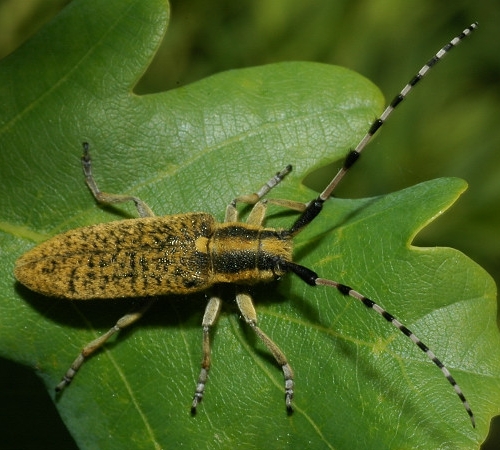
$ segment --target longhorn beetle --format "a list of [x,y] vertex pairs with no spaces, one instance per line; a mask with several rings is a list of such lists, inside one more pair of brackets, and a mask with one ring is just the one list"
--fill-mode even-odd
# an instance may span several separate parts
[[[22,255],[16,262],[15,275],[20,282],[32,290],[48,296],[62,297],[74,300],[132,297],[149,297],[141,310],[122,316],[109,331],[86,345],[56,387],[59,392],[69,384],[87,357],[97,350],[114,334],[137,321],[153,303],[155,296],[174,294],[188,294],[203,291],[217,284],[231,283],[239,286],[236,301],[243,318],[269,350],[282,369],[285,383],[285,406],[291,412],[294,393],[293,372],[283,352],[258,326],[256,312],[245,286],[273,281],[291,271],[311,286],[326,286],[335,288],[343,295],[353,297],[380,315],[415,343],[442,372],[455,391],[475,426],[474,415],[461,389],[447,368],[419,338],[391,314],[376,303],[350,287],[335,281],[321,278],[312,270],[292,261],[292,239],[319,215],[324,204],[341,180],[358,159],[363,150],[394,110],[435,64],[477,28],[477,23],[473,23],[441,49],[419,71],[376,119],[356,148],[348,152],[341,168],[318,197],[305,204],[294,201],[264,198],[291,170],[291,165],[279,172],[254,193],[237,197],[227,206],[224,223],[219,223],[208,213],[193,213],[156,217],[150,208],[138,197],[104,193],[97,186],[92,171],[88,143],[83,144],[82,164],[86,182],[96,201],[105,205],[133,201],[141,218],[124,220],[74,229],[54,237]],[[210,296],[202,321],[203,332],[201,369],[190,410],[194,414],[203,397],[210,367],[210,331],[218,316],[223,301],[217,296]],[[263,227],[268,202],[301,212],[289,229],[283,230]],[[237,203],[253,205],[245,224],[238,221]]]

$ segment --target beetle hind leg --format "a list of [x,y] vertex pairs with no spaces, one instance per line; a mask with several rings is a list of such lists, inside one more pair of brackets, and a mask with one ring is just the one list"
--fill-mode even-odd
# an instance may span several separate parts
[[137,197],[125,195],[113,194],[102,192],[98,187],[92,172],[91,159],[89,151],[89,144],[85,141],[83,144],[83,155],[81,159],[83,171],[85,176],[85,180],[95,199],[100,203],[111,205],[109,204],[121,203],[131,201],[134,203],[140,217],[154,217],[155,215],[149,206],[143,201]]
[[139,310],[125,315],[118,320],[115,325],[104,334],[90,342],[86,345],[67,371],[60,382],[55,388],[56,392],[60,392],[71,383],[76,374],[88,357],[105,344],[114,334],[138,321],[151,306],[154,302],[155,298],[147,300],[143,307]]

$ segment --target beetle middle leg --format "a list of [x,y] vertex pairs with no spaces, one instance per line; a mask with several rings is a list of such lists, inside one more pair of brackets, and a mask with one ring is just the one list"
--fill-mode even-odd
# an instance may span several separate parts
[[[238,221],[238,214],[236,208],[237,203],[244,203],[250,205],[255,205],[250,214],[247,223],[257,225],[261,225],[263,222],[265,214],[265,206],[263,206],[262,198],[272,189],[278,185],[292,170],[292,166],[288,165],[284,169],[277,173],[269,180],[256,192],[249,194],[241,195],[232,200],[227,207],[226,212],[225,222],[234,222]],[[307,205],[301,202],[283,199],[277,199],[276,198],[264,200],[267,202],[278,205],[283,207],[301,212],[305,210]]]
[[206,307],[202,323],[203,331],[203,356],[201,366],[202,366],[196,387],[191,409],[192,415],[196,414],[197,405],[202,401],[210,367],[211,362],[210,357],[211,350],[210,349],[210,330],[216,321],[220,311],[222,303],[222,300],[216,296],[212,296],[209,301]]

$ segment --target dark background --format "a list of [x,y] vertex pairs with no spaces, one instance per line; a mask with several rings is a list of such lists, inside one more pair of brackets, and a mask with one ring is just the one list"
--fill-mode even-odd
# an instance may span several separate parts
[[[480,21],[480,29],[457,49],[429,76],[389,122],[358,165],[336,192],[339,197],[365,197],[394,191],[428,179],[444,176],[458,176],[469,182],[469,189],[454,208],[420,234],[416,241],[417,245],[450,246],[461,250],[489,271],[498,283],[500,276],[500,211],[500,128],[497,124],[500,114],[500,28],[500,6],[492,1],[457,0],[450,2],[430,0],[313,0],[306,2],[299,0],[172,0],[170,28],[156,58],[136,89],[138,93],[156,92],[175,88],[221,71],[287,60],[306,60],[346,66],[361,73],[376,83],[390,100],[419,68],[444,44],[475,20]],[[42,384],[30,370],[8,361],[0,360],[0,416],[2,449],[77,448],[58,415]],[[68,0],[0,0],[0,59],[13,51],[67,4]],[[500,448],[500,431],[493,431],[485,450]]]

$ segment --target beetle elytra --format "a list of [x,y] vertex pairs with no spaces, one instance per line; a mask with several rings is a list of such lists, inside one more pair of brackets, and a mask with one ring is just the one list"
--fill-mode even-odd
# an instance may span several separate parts
[[[443,373],[459,397],[474,427],[474,415],[462,391],[447,368],[421,340],[398,320],[372,300],[346,285],[319,277],[315,272],[293,261],[293,238],[320,214],[324,203],[347,172],[353,166],[368,143],[397,106],[436,63],[478,27],[475,22],[441,49],[408,83],[373,124],[355,149],[348,152],[342,167],[318,197],[307,203],[277,199],[264,198],[292,169],[288,166],[274,176],[255,193],[237,197],[227,206],[224,222],[219,223],[208,213],[193,213],[156,217],[147,204],[137,197],[104,193],[98,187],[93,177],[88,143],[84,143],[82,162],[86,182],[95,199],[101,204],[112,204],[132,201],[141,217],[75,229],[56,236],[22,255],[16,263],[15,276],[23,284],[32,290],[42,294],[76,300],[131,297],[150,298],[140,310],[122,317],[109,331],[85,346],[55,389],[59,391],[68,386],[87,357],[102,346],[111,336],[140,319],[157,296],[205,291],[214,285],[231,283],[237,286],[236,303],[244,319],[272,354],[283,371],[286,409],[291,412],[294,393],[294,375],[286,357],[277,345],[257,326],[257,314],[245,286],[272,281],[292,272],[311,286],[326,286],[335,288],[342,294],[356,299],[375,311],[413,341]],[[218,316],[223,301],[218,296],[210,296],[202,321],[203,337],[201,369],[190,409],[194,414],[203,397],[210,367],[210,331]],[[300,215],[287,230],[263,227],[268,202],[298,211]],[[238,221],[237,203],[253,204],[246,223]]]

